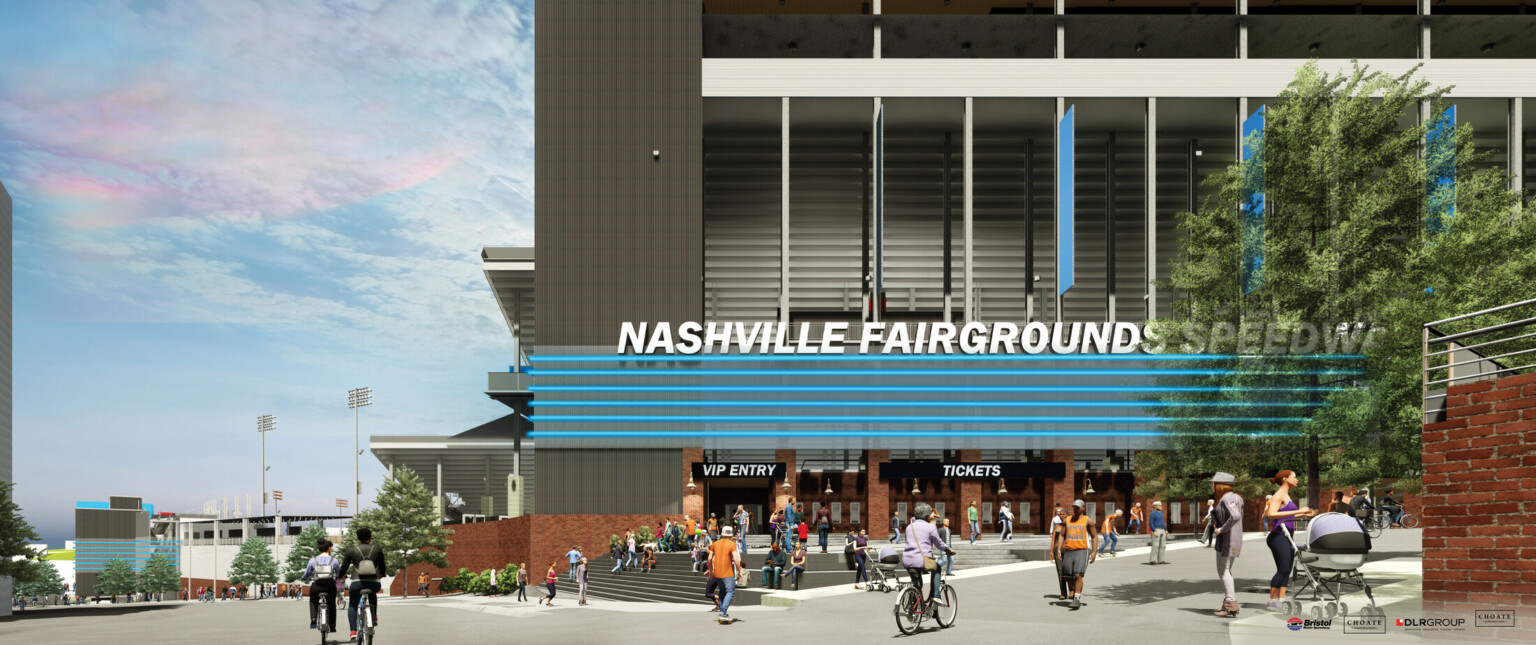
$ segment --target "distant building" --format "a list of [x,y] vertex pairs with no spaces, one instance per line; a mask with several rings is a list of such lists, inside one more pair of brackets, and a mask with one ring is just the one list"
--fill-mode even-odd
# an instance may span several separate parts
[[163,553],[179,566],[180,556],[179,542],[160,534],[152,533],[150,519],[154,514],[154,506],[143,504],[141,498],[112,496],[108,502],[76,502],[75,552],[76,591],[86,595],[94,594],[97,577],[110,560],[125,559],[135,571],[141,570],[153,553]]

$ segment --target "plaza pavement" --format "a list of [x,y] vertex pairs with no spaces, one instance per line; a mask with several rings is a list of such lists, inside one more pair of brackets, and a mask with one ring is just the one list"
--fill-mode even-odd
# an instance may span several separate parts
[[[733,644],[813,641],[838,644],[900,641],[941,643],[1044,642],[1113,642],[1242,645],[1272,645],[1278,639],[1293,638],[1300,642],[1357,642],[1361,637],[1333,631],[1289,631],[1283,618],[1263,611],[1273,560],[1258,535],[1251,534],[1234,569],[1244,613],[1235,621],[1211,616],[1222,600],[1211,550],[1188,541],[1168,546],[1168,565],[1148,566],[1146,547],[1130,549],[1113,558],[1101,558],[1088,570],[1084,607],[1073,611],[1058,599],[1054,568],[1047,562],[1020,563],[959,572],[949,578],[960,598],[957,626],[943,630],[928,627],[912,637],[900,637],[891,612],[895,594],[855,591],[849,586],[775,594],[775,601],[793,606],[741,607],[730,612],[738,621],[729,627],[716,624],[713,613],[698,606],[593,601],[588,607],[577,607],[575,598],[562,594],[552,609],[536,605],[538,589],[529,586],[530,600],[522,604],[503,597],[386,598],[382,603],[377,643],[620,643],[723,638]],[[149,605],[116,616],[61,609],[0,623],[0,642],[11,643],[314,643],[319,639],[307,626],[306,603],[285,600]],[[1421,531],[1397,529],[1379,538],[1366,571],[1389,618],[1419,615]],[[1372,637],[1378,642],[1416,642],[1419,638],[1389,629],[1388,637]],[[1353,607],[1363,606],[1363,597],[1348,599]]]

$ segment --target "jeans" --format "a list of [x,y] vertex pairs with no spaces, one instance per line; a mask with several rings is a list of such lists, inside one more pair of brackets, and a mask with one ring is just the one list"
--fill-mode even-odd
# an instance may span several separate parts
[[868,577],[866,567],[867,558],[861,555],[856,557],[856,573],[855,584],[859,584],[861,582],[868,582]]
[[735,576],[719,579],[724,589],[724,593],[720,603],[720,616],[726,616],[731,602],[734,596],[736,581]]
[[571,581],[575,581],[576,579],[577,562],[571,562],[568,571],[568,579]]
[[972,520],[969,522],[970,528],[970,543],[974,544],[978,538],[980,532],[978,520]]
[[888,541],[892,543],[896,543],[899,532],[895,530],[892,530],[888,537]]
[[521,583],[517,585],[517,599],[520,601],[526,601],[526,583]]
[[349,601],[347,607],[348,618],[351,631],[357,631],[357,610],[361,593],[365,589],[371,590],[375,593],[371,602],[372,613],[376,620],[378,612],[377,593],[382,589],[379,581],[366,581],[356,580],[351,583],[349,590]]
[[1235,601],[1235,584],[1231,572],[1232,567],[1235,561],[1236,557],[1223,554],[1218,554],[1216,560],[1218,575],[1223,585],[1225,601]]
[[944,574],[945,575],[952,575],[953,557],[946,554],[940,554],[936,560]]
[[1127,528],[1127,532],[1133,535],[1137,533],[1140,525],[1140,520],[1136,518],[1132,518],[1129,522]]
[[1101,543],[1098,553],[1103,554],[1107,548],[1108,552],[1112,554],[1116,551],[1118,544],[1118,535],[1113,533],[1103,534],[1104,539]]
[[831,527],[823,526],[819,526],[817,530],[820,550],[824,552],[827,550],[828,542],[828,535]]
[[782,581],[782,577],[783,571],[782,567],[768,565],[761,568],[761,584],[765,587],[774,587],[779,585]]
[[624,564],[624,559],[621,557],[617,557],[615,567],[611,571],[611,573],[618,573],[622,569]]
[[[930,579],[929,589],[925,597],[926,600],[936,600],[941,587],[942,577],[942,572],[938,570],[931,572]],[[911,579],[912,586],[922,592],[922,575],[925,571],[920,568],[913,568],[909,567],[907,570]]]
[[1403,511],[1402,511],[1401,507],[1394,507],[1386,509],[1391,519],[1391,524],[1398,524]]
[[791,566],[788,572],[791,578],[792,584],[798,589],[800,574],[805,571],[805,567],[796,565],[797,566]]
[[632,549],[627,552],[626,568],[633,568],[635,565],[636,552]]

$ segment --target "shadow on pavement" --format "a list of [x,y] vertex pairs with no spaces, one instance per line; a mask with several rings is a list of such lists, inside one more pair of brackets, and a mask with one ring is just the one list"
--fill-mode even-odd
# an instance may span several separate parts
[[11,616],[5,617],[0,617],[0,622],[54,618],[61,618],[85,616],[115,616],[152,611],[172,609],[178,606],[171,604],[126,604],[122,605],[93,605],[49,608],[29,609],[23,612],[13,612]]
[[[1109,586],[1085,591],[1099,598],[1130,604],[1139,604],[1152,603],[1208,593],[1220,593],[1222,584],[1213,576],[1209,579],[1173,580],[1151,580],[1133,583]],[[1238,579],[1235,587],[1239,589],[1261,585],[1267,588],[1268,579]]]

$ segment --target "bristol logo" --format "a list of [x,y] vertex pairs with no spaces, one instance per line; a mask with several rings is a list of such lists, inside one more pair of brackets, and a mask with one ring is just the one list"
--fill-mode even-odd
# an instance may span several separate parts
[[1287,628],[1292,631],[1300,631],[1303,626],[1303,619],[1298,617],[1293,617],[1287,620]]

